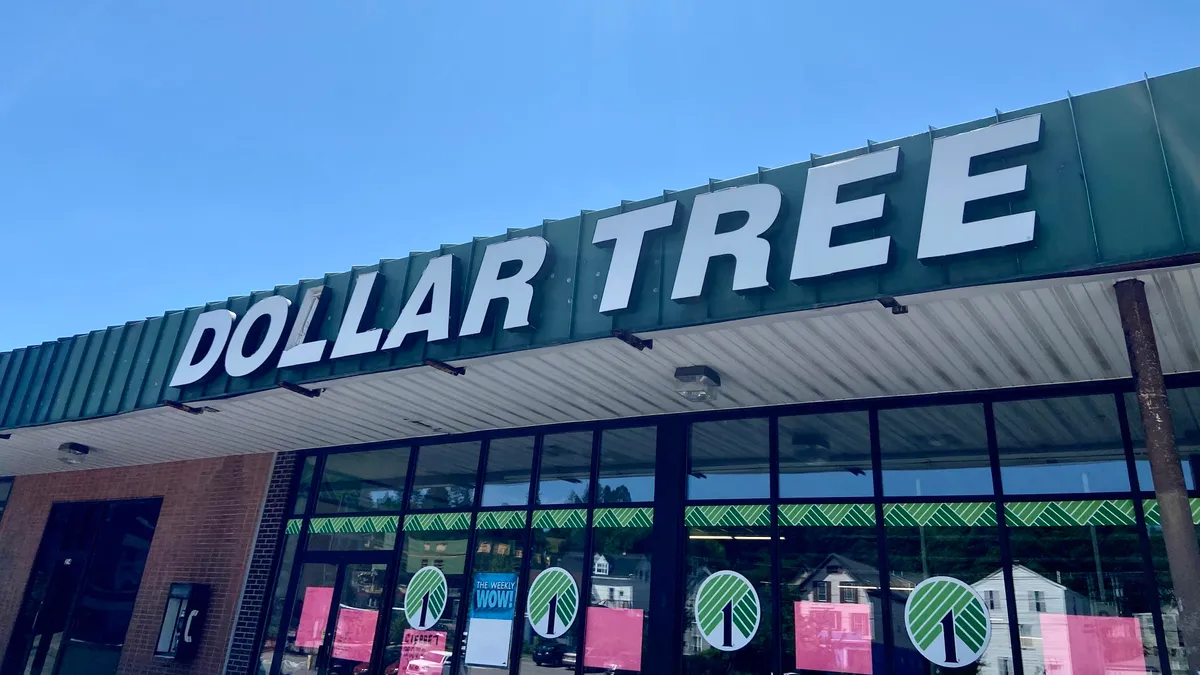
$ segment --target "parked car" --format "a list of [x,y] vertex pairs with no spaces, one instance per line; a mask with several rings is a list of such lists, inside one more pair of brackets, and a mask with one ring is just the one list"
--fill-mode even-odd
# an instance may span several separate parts
[[[442,675],[444,671],[449,665],[451,653],[447,651],[432,651],[426,653],[423,658],[413,660],[408,663],[404,675]],[[385,675],[398,675],[398,671],[385,671]]]
[[567,650],[565,646],[557,643],[545,642],[536,647],[532,654],[532,659],[535,665],[551,667],[564,666]]

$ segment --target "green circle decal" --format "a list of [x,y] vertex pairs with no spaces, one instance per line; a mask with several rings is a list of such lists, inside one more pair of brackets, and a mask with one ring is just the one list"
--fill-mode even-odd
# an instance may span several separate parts
[[760,623],[761,607],[758,595],[752,583],[739,573],[729,570],[723,570],[712,574],[703,581],[697,590],[694,605],[695,620],[701,634],[709,644],[723,651],[735,651],[745,646],[754,636]]
[[930,662],[943,667],[962,667],[975,662],[981,657],[991,638],[991,625],[985,603],[971,586],[958,579],[938,576],[927,579],[916,586],[905,604],[905,627],[913,644]]
[[447,603],[448,594],[446,577],[437,567],[428,566],[420,569],[411,579],[404,596],[404,611],[409,624],[417,630],[426,630],[433,627],[440,619]]
[[561,567],[551,567],[541,572],[534,580],[529,589],[529,596],[527,602],[527,614],[534,631],[542,637],[552,639],[565,634],[575,620],[579,603],[579,591],[575,580],[571,574]]

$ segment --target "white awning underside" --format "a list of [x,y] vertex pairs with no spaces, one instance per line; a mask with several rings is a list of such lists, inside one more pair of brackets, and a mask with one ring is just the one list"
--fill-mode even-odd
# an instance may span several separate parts
[[[167,407],[89,421],[13,430],[11,439],[0,441],[0,475],[131,465],[246,453],[271,452],[485,430],[724,408],[999,388],[1126,377],[1130,376],[1112,283],[1128,274],[1052,280],[958,290],[898,299],[909,311],[899,316],[875,302],[642,335],[655,341],[653,350],[639,351],[613,338],[459,362],[468,372],[460,378],[424,367],[329,381],[311,386],[325,389],[320,397],[311,399],[282,389],[208,402],[217,412],[194,415]],[[1165,373],[1200,371],[1200,266],[1144,274]],[[674,389],[675,367],[707,364],[721,375],[720,397],[715,403],[696,404],[685,401]],[[60,463],[59,445],[70,440],[91,446],[92,451],[79,466]]]

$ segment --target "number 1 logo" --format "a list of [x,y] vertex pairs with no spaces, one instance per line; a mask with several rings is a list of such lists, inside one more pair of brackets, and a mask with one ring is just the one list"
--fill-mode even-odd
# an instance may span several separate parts
[[712,574],[703,581],[697,590],[694,605],[695,622],[701,634],[709,644],[723,651],[736,651],[745,646],[757,632],[761,616],[761,607],[758,595],[752,584],[742,575],[734,571],[724,570]]
[[986,649],[991,637],[991,625],[987,609],[982,599],[970,585],[952,577],[932,577],[918,584],[908,598],[905,608],[905,626],[912,643],[929,661],[944,667],[960,667],[976,662]]
[[420,569],[409,582],[404,596],[404,609],[409,625],[418,630],[426,630],[437,624],[445,608],[448,596],[446,579],[442,571],[435,567],[429,566]]

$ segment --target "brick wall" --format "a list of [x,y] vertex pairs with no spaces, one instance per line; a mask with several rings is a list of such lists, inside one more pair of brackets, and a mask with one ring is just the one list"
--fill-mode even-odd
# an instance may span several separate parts
[[[16,477],[11,498],[0,524],[0,623],[0,655],[5,648],[24,594],[24,589],[53,502],[163,497],[161,510],[118,669],[119,675],[218,674],[226,655],[253,538],[273,464],[273,455],[248,455],[110,469],[86,470]],[[169,584],[176,581],[211,584],[210,619],[203,629],[201,648],[194,662],[185,665],[152,657]]]
[[271,582],[281,527],[285,518],[296,455],[290,452],[277,454],[253,550],[226,664],[225,675],[247,675],[252,662],[256,661],[261,614],[268,595],[274,590],[268,586]]

